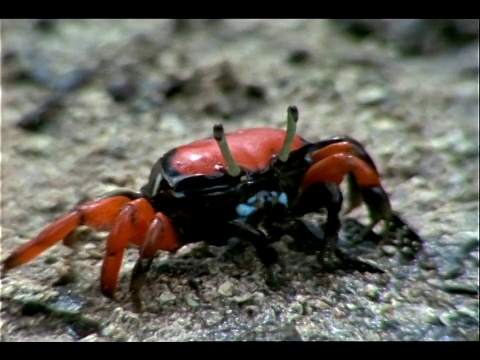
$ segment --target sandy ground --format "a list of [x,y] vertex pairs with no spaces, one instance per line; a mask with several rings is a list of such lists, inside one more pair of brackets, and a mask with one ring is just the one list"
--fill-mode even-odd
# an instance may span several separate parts
[[[168,149],[211,134],[212,125],[222,121],[227,131],[256,126],[284,127],[286,107],[294,103],[300,110],[299,133],[311,141],[345,133],[363,142],[377,163],[393,206],[424,240],[424,248],[412,262],[404,262],[397,249],[365,243],[363,256],[385,270],[384,274],[337,271],[333,273],[319,272],[314,260],[279,243],[278,249],[287,266],[288,283],[275,292],[265,285],[262,266],[250,248],[239,251],[229,247],[190,246],[171,258],[161,254],[156,261],[143,294],[144,312],[134,313],[127,291],[130,271],[138,253],[128,250],[115,302],[100,295],[98,280],[106,234],[82,230],[83,239],[74,257],[75,281],[58,285],[58,281],[67,270],[69,249],[58,245],[24,267],[11,271],[1,282],[1,341],[160,341],[241,340],[478,340],[479,191],[478,146],[478,39],[408,57],[395,42],[370,36],[359,40],[349,36],[333,23],[323,20],[218,20],[214,21],[132,20],[85,20],[33,21],[3,20],[1,29],[2,51],[2,139],[1,259],[75,205],[119,187],[138,189],[145,183],[152,164]],[[361,225],[346,219],[342,237],[354,236]],[[362,208],[350,216],[365,224],[365,212]],[[195,275],[197,289],[188,281]],[[38,108],[48,100],[55,105]]]

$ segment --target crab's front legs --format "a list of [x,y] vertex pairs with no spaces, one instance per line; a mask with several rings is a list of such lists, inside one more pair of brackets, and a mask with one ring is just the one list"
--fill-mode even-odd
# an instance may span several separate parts
[[380,177],[371,159],[360,144],[349,138],[344,138],[346,141],[339,141],[326,146],[310,154],[313,164],[307,172],[302,185],[304,189],[315,183],[334,183],[338,185],[342,182],[344,177],[348,175],[350,206],[349,211],[360,205],[362,199],[366,204],[370,214],[371,222],[365,233],[371,230],[380,220],[384,220],[385,224],[383,232],[384,235],[388,232],[390,220],[392,216],[392,212],[388,196],[381,185]]
[[139,291],[144,281],[149,268],[156,254],[160,250],[174,252],[179,246],[178,235],[169,218],[161,213],[156,213],[149,201],[144,198],[139,198],[124,205],[112,226],[107,242],[105,255],[102,267],[100,282],[102,293],[109,298],[114,296],[125,250],[130,243],[138,246],[140,256],[133,269],[130,287],[135,306],[140,307]]
[[105,230],[110,228],[114,222],[123,206],[132,200],[129,196],[118,195],[87,203],[78,207],[66,216],[62,217],[54,222],[46,228],[35,238],[16,249],[12,254],[3,261],[2,268],[2,277],[8,271],[29,262],[54,245],[66,237],[80,225],[85,225],[98,230]]
[[162,213],[155,213],[148,228],[143,242],[140,247],[139,253],[139,257],[132,271],[130,286],[130,290],[134,306],[137,310],[141,310],[141,303],[140,292],[141,288],[145,282],[147,273],[151,266],[152,262],[158,251],[167,251],[173,253],[180,247],[179,234],[169,218]]

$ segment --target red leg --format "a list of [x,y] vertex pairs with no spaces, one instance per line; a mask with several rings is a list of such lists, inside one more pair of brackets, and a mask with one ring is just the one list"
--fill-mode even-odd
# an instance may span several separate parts
[[[362,188],[369,187],[380,186],[380,181],[379,176],[374,169],[362,160],[353,155],[341,153],[336,153],[325,158],[315,163],[308,171],[305,176],[302,186],[303,189],[316,182],[332,182],[338,185],[343,181],[344,176],[349,173],[353,173],[356,179],[358,185]],[[321,151],[327,149],[327,148],[320,150]]]
[[8,258],[3,261],[2,272],[2,276],[11,269],[24,264],[30,261],[55,244],[63,239],[77,227],[81,225],[85,225],[98,230],[104,230],[110,228],[124,204],[132,200],[125,196],[114,196],[112,197],[90,202],[80,206],[67,215],[57,220],[46,228],[35,238],[15,250]]
[[[316,163],[328,157],[339,153],[352,155],[359,159],[364,161],[370,168],[378,174],[375,164],[369,155],[360,143],[349,137],[342,137],[337,139],[327,140],[327,142],[334,141],[338,141],[325,146],[314,152],[310,155],[314,163]],[[356,180],[356,177],[351,173],[347,174],[348,192],[348,208],[344,210],[344,214],[347,214],[360,205],[363,201],[362,192]]]
[[132,299],[135,307],[140,311],[141,303],[139,292],[146,279],[146,275],[156,254],[161,250],[164,251],[174,252],[180,247],[179,235],[169,218],[162,213],[156,213],[152,221],[140,250],[140,255],[132,271],[132,274],[130,286],[130,291],[132,295]]
[[130,202],[124,206],[112,227],[107,241],[106,252],[102,266],[101,277],[101,291],[105,296],[112,297],[115,291],[122,262],[125,250],[130,242],[141,247],[146,235],[155,213],[150,203],[144,197]]
[[339,142],[325,147],[311,154],[312,158],[315,162],[307,172],[301,188],[305,189],[312,184],[319,182],[324,183],[334,183],[338,185],[342,182],[344,177],[348,174],[350,191],[349,195],[350,199],[350,204],[349,211],[358,206],[363,198],[368,208],[371,219],[371,223],[366,232],[370,230],[381,220],[385,220],[384,234],[388,232],[389,221],[392,215],[390,203],[387,195],[381,185],[379,176],[373,163],[368,162],[357,156],[356,148],[347,142]]
[[178,234],[170,219],[162,213],[156,213],[150,226],[146,237],[141,248],[140,255],[143,258],[153,258],[159,250],[173,252],[177,250],[179,246],[178,238]]
[[325,158],[335,154],[341,153],[353,155],[358,156],[354,146],[350,142],[342,141],[343,142],[334,143],[327,146],[323,148],[318,150],[311,154],[311,158],[315,163]]

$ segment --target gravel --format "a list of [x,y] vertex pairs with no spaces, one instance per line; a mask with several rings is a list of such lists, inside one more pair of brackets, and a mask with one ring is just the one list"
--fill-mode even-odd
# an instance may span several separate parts
[[[409,261],[396,246],[368,241],[353,245],[348,242],[363,226],[345,220],[340,242],[343,249],[382,270],[382,274],[352,271],[323,272],[314,257],[289,249],[287,239],[276,245],[284,263],[286,280],[277,291],[265,286],[264,270],[253,249],[228,246],[217,248],[198,243],[168,258],[164,253],[157,258],[142,293],[144,310],[136,314],[128,294],[129,275],[137,256],[135,249],[127,250],[115,300],[104,298],[99,291],[99,276],[106,235],[81,229],[81,239],[74,254],[65,246],[55,246],[27,265],[13,270],[1,281],[1,341],[290,341],[479,340],[478,307],[479,269],[478,32],[471,32],[469,23],[414,23],[408,32],[405,23],[387,26],[390,35],[381,37],[377,31],[387,25],[370,23],[361,39],[350,37],[338,23],[322,20],[73,20],[42,22],[35,20],[2,20],[2,259],[76,204],[94,198],[118,187],[138,189],[145,183],[152,164],[168,149],[210,134],[214,123],[223,122],[227,131],[256,126],[284,127],[286,106],[294,104],[300,109],[299,132],[311,141],[345,133],[364,143],[377,164],[394,209],[423,238],[423,250]],[[57,93],[60,85],[64,94],[48,111],[38,108]],[[366,212],[360,208],[347,216],[365,224]],[[36,111],[38,121],[25,126],[25,116]],[[457,37],[445,39],[445,29],[453,29]],[[434,48],[426,46],[429,37],[435,39]],[[83,74],[89,78],[71,78]]]

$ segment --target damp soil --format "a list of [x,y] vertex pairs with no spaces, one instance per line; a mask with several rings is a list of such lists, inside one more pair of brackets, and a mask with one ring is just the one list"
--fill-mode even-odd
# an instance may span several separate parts
[[12,250],[37,235],[42,228],[77,205],[120,187],[138,190],[146,181],[152,164],[169,149],[211,134],[213,124],[221,122],[227,131],[256,126],[284,127],[287,107],[294,104],[300,109],[299,133],[311,141],[347,134],[365,145],[378,167],[394,209],[423,240],[423,249],[407,262],[400,248],[368,240],[350,246],[369,220],[363,207],[344,217],[339,243],[343,250],[379,268],[384,272],[322,271],[315,257],[290,248],[288,237],[275,245],[285,265],[285,282],[275,291],[265,284],[264,268],[251,248],[234,241],[220,248],[198,243],[181,249],[176,255],[158,254],[142,293],[144,311],[135,313],[127,289],[137,250],[127,250],[115,300],[103,297],[98,287],[106,234],[80,229],[80,242],[73,256],[70,249],[58,244],[28,264],[8,273],[1,281],[0,333],[2,341],[292,341],[479,340],[479,236],[478,21],[433,21],[215,20],[44,20],[3,20],[1,28],[2,65],[1,154],[1,259],[5,259]]

